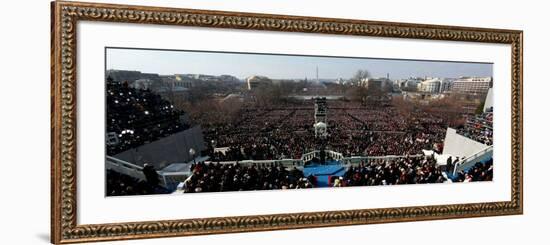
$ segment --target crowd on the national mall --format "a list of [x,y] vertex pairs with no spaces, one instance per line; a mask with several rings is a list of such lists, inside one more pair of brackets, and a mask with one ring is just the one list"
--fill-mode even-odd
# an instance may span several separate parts
[[[447,125],[443,118],[436,114],[424,112],[418,112],[406,114],[399,113],[392,106],[374,107],[362,107],[357,103],[352,102],[330,101],[328,105],[328,134],[326,148],[341,153],[345,156],[367,155],[372,156],[419,154],[424,149],[431,149],[439,151],[444,138]],[[254,160],[300,158],[301,155],[319,147],[314,135],[313,101],[302,101],[280,105],[272,108],[266,107],[247,106],[243,109],[239,120],[222,124],[209,124],[205,132],[209,148],[206,154],[213,157],[213,160],[228,161],[250,159]],[[215,147],[229,147],[225,152],[216,152]]]
[[[321,141],[315,138],[313,110],[315,102],[309,100],[283,101],[269,105],[246,104],[240,110],[237,118],[222,122],[197,118],[193,122],[202,126],[207,146],[202,155],[209,156],[209,163],[199,162],[191,166],[191,176],[185,181],[184,192],[205,192],[310,188],[318,186],[315,176],[305,176],[303,171],[295,167],[284,167],[279,165],[265,166],[237,163],[243,160],[299,159],[303,154],[321,148],[341,153],[344,157],[357,156],[385,156],[390,155],[403,156],[394,160],[375,160],[348,167],[343,176],[334,177],[330,182],[331,186],[367,186],[446,182],[447,179],[431,157],[412,157],[427,149],[440,153],[449,121],[440,114],[422,110],[403,112],[388,104],[371,106],[352,101],[334,100],[328,101],[327,136]],[[126,83],[119,83],[107,78],[107,133],[115,133],[116,142],[106,145],[107,154],[111,156],[124,151],[187,129],[191,126],[181,121],[184,112],[175,108],[170,102],[149,90],[132,88]],[[143,171],[148,180],[140,180],[107,169],[107,195],[133,195],[163,193],[168,191],[159,186],[156,170],[147,165]],[[492,110],[468,119],[466,124],[458,129],[458,133],[485,144],[492,144]],[[465,172],[459,172],[453,181],[481,181],[492,180],[492,160],[487,163],[479,163]],[[231,160],[235,163],[218,163]]]

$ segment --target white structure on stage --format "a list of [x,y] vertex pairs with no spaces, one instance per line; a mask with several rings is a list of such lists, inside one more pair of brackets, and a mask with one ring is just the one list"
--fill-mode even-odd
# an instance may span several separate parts
[[316,97],[315,99],[314,97],[315,103],[315,112],[314,116],[315,120],[315,124],[313,125],[315,132],[315,137],[318,138],[325,138],[328,136],[327,127],[327,107],[326,98],[324,97]]
[[315,137],[326,137],[327,135],[327,127],[326,123],[322,122],[319,122],[314,124],[315,133]]

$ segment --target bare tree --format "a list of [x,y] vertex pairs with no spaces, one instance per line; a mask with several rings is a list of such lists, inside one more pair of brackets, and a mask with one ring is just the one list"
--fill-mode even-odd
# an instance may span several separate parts
[[358,85],[359,85],[362,80],[370,77],[370,73],[366,70],[361,69],[359,70],[358,70],[350,80],[351,80],[353,84]]
[[365,102],[366,98],[369,96],[369,92],[367,88],[363,86],[355,86],[357,87],[353,87],[352,97],[353,99],[354,100],[362,102]]

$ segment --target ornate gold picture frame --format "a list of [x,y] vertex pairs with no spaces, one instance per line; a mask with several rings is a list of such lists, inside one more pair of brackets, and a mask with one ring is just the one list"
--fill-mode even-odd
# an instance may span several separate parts
[[[325,18],[186,9],[56,1],[51,4],[51,143],[51,242],[55,244],[100,241],[180,236],[321,227],[429,220],[523,214],[523,182],[522,178],[523,162],[523,105],[522,100],[523,82],[523,31],[511,30],[463,27]],[[296,213],[273,214],[227,217],[98,224],[77,224],[77,167],[77,113],[78,109],[77,96],[77,25],[79,21],[132,23],[146,25],[173,25],[197,27],[258,30],[280,32],[293,32],[380,37],[505,44],[511,45],[511,140],[511,201],[404,207]]]

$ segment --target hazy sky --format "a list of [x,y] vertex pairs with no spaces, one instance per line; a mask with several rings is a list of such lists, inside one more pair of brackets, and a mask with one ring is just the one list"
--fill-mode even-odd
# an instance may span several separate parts
[[235,76],[242,79],[252,75],[261,75],[276,79],[316,78],[316,66],[319,70],[319,78],[333,79],[338,78],[350,78],[358,69],[367,69],[373,77],[385,77],[388,72],[391,79],[407,78],[413,76],[449,77],[470,76],[492,76],[492,64],[486,63],[476,63],[406,60],[399,60],[364,58],[349,58],[285,55],[225,53],[186,51],[129,49],[108,48],[106,52],[107,69],[134,70],[149,73],[156,73],[164,75],[179,74],[200,74],[219,75],[226,74]]

